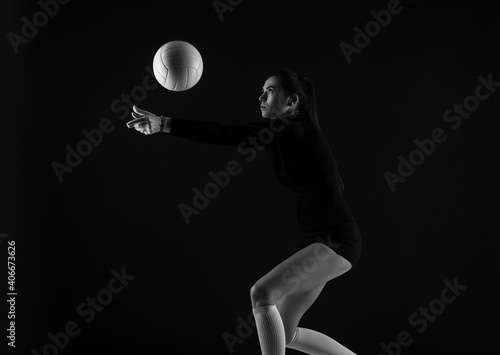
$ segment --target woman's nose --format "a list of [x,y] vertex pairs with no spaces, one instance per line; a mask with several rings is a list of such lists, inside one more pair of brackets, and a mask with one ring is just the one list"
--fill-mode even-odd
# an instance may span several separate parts
[[265,98],[265,93],[262,93],[259,98],[260,101],[262,102],[266,101]]

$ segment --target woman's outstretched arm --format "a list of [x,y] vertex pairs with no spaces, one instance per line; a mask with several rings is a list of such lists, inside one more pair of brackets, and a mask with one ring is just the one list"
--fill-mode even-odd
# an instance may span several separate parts
[[134,120],[127,122],[127,126],[147,135],[163,132],[182,137],[199,142],[231,146],[237,146],[252,139],[271,134],[280,139],[296,139],[300,133],[297,129],[296,122],[291,123],[288,119],[258,122],[254,122],[241,125],[232,125],[220,123],[212,121],[201,121],[159,116],[147,111],[138,108],[134,105],[132,114]]

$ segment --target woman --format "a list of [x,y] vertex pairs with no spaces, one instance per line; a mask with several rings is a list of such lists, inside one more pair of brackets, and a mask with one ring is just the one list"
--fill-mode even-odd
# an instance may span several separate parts
[[263,355],[283,355],[286,347],[310,354],[325,354],[345,355],[354,353],[331,338],[313,330],[298,327],[300,319],[317,298],[327,282],[349,271],[358,261],[361,251],[361,239],[358,227],[343,197],[343,185],[333,154],[319,126],[313,86],[307,78],[288,69],[281,69],[273,74],[266,80],[260,98],[262,117],[267,120],[243,125],[228,125],[210,121],[196,121],[160,116],[134,107],[133,120],[127,123],[128,127],[147,135],[163,132],[201,142],[242,147],[248,137],[259,138],[258,144],[270,154],[279,183],[291,189],[295,197],[297,216],[301,232],[300,249],[258,280],[249,291],[261,349]]

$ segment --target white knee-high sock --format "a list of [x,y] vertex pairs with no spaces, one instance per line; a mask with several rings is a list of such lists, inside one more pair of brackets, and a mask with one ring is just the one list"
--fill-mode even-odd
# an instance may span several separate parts
[[267,305],[269,306],[264,306],[253,308],[253,312],[255,319],[262,355],[285,355],[286,344],[284,326],[280,315],[276,305]]
[[323,334],[316,331],[305,328],[301,328],[297,327],[293,340],[285,347],[296,350],[312,355],[355,355],[355,353],[350,350],[331,338]]

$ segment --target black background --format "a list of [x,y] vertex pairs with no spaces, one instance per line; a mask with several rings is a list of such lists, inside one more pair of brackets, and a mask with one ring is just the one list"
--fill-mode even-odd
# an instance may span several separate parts
[[[315,85],[321,125],[334,151],[345,186],[346,198],[363,234],[363,255],[353,270],[328,284],[300,325],[322,331],[360,354],[383,354],[380,344],[396,341],[398,333],[408,331],[414,342],[401,350],[402,354],[474,354],[498,351],[498,236],[497,183],[499,88],[455,130],[442,119],[445,111],[474,93],[480,75],[500,82],[499,15],[487,1],[447,2],[401,1],[402,11],[348,63],[339,46],[343,41],[353,45],[354,25],[362,28],[373,19],[369,11],[387,9],[387,1],[337,3],[317,1],[243,1],[219,18],[212,1],[68,2],[16,54],[6,34],[21,33],[23,15],[30,19],[41,7],[34,1],[3,1],[2,83],[1,172],[1,232],[9,235],[0,242],[1,265],[7,265],[7,240],[16,241],[16,349],[7,346],[7,307],[2,307],[1,353],[28,354],[50,342],[47,334],[61,332],[67,322],[75,321],[81,330],[59,354],[179,353],[230,354],[222,336],[226,332],[236,335],[239,317],[247,318],[251,311],[249,290],[255,281],[296,250],[299,233],[291,194],[276,182],[266,153],[247,164],[234,148],[199,143],[165,135],[143,136],[125,126],[130,117],[112,110],[111,103],[141,85],[157,49],[166,42],[180,39],[192,43],[204,57],[204,72],[199,84],[186,92],[172,92],[158,86],[137,103],[139,107],[160,114],[237,124],[260,120],[258,98],[267,74],[280,67],[289,67],[309,77]],[[243,171],[186,226],[177,205],[192,202],[193,188],[209,183],[208,171],[221,171],[232,158],[242,163]],[[429,138],[433,129],[442,128],[448,137],[393,193],[383,175],[387,170],[397,174],[399,154],[406,158],[416,147],[413,140]],[[107,117],[115,127],[60,183],[51,165],[56,161],[65,165],[66,145],[74,148],[85,138],[81,130],[94,130]],[[88,324],[75,312],[78,305],[107,287],[113,270],[123,270],[136,277]],[[469,286],[421,334],[409,322],[409,316],[440,296],[445,279]],[[235,354],[256,354],[260,352],[256,330],[233,349]],[[7,268],[3,269],[2,298],[6,298]]]

